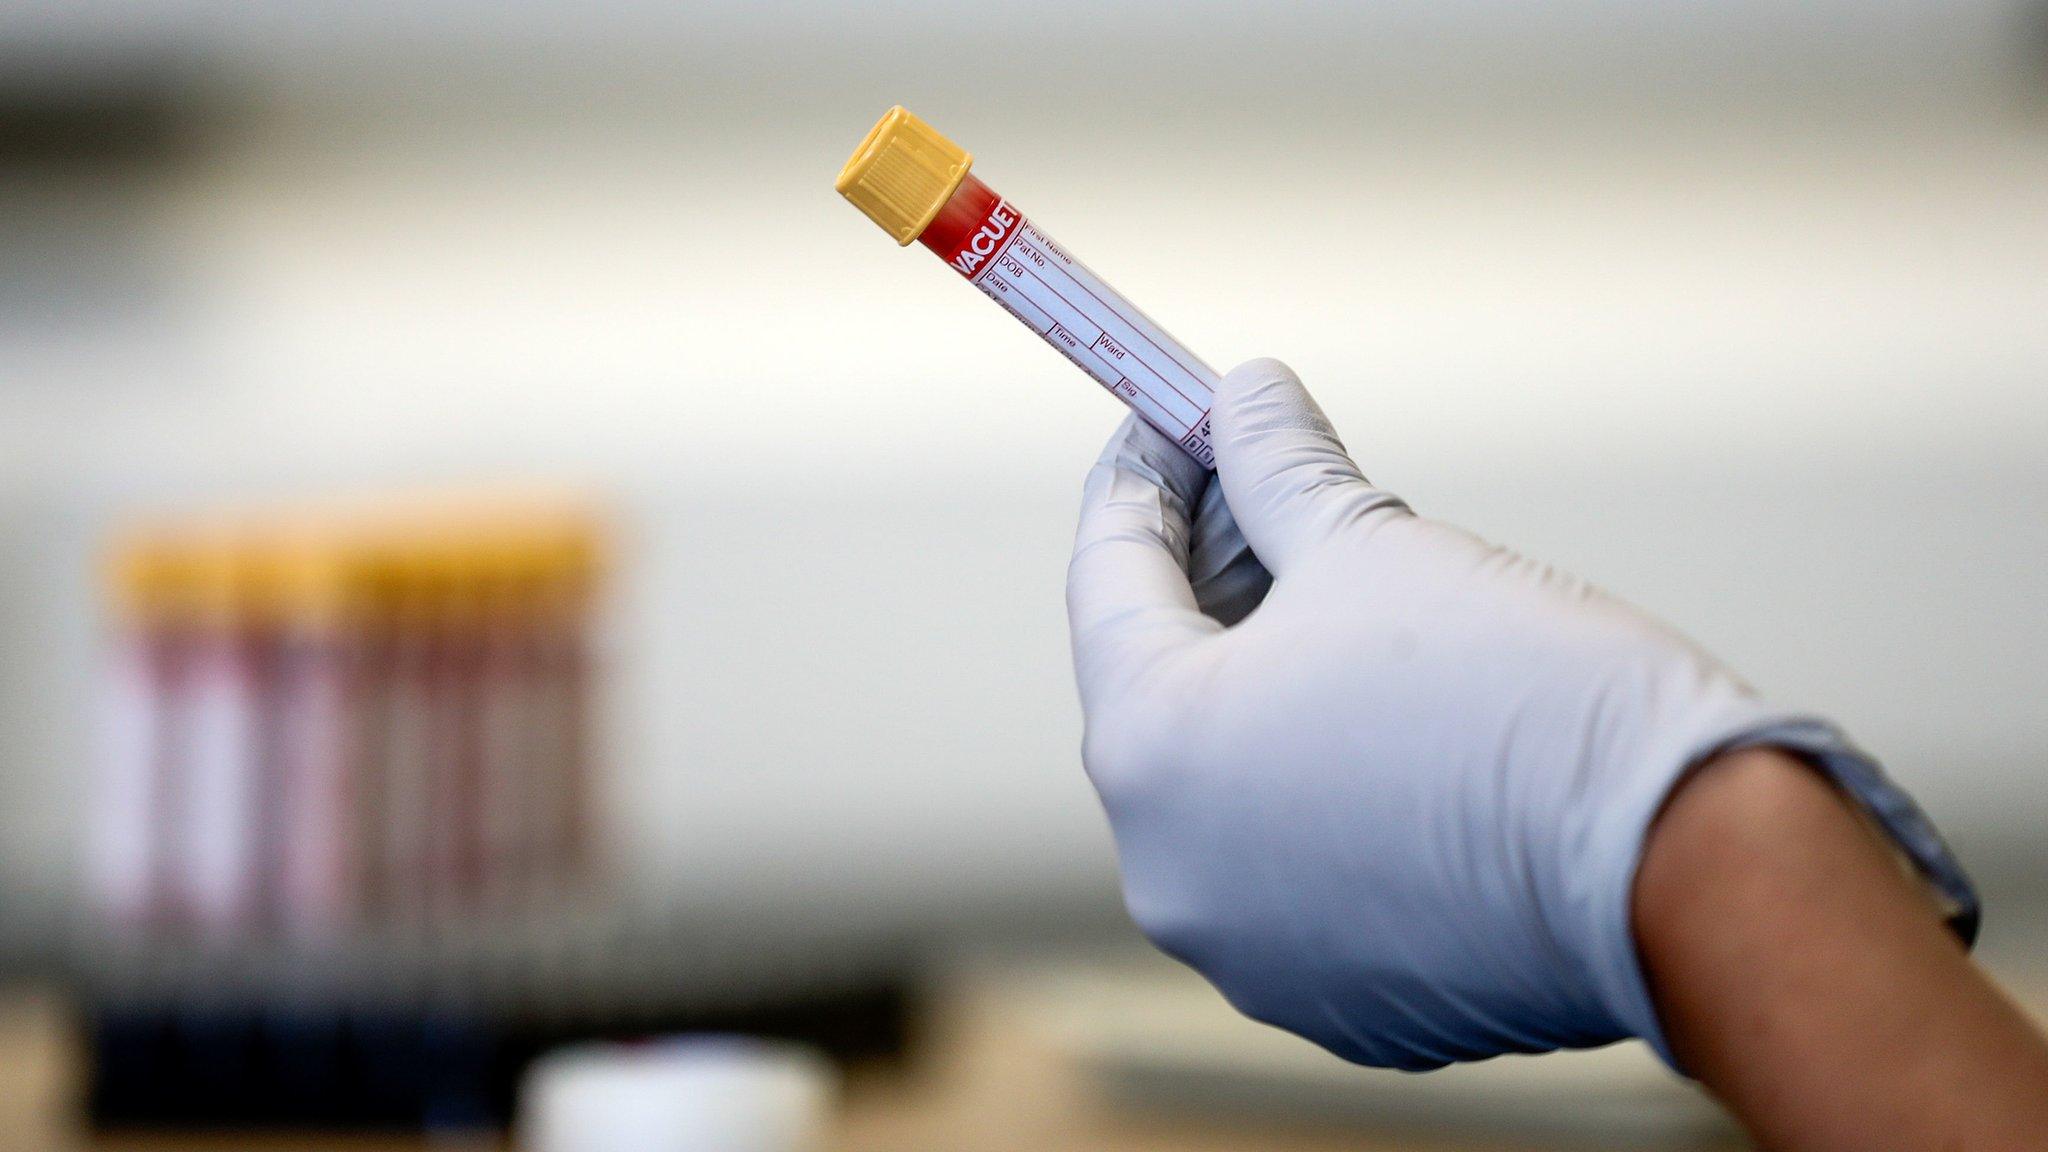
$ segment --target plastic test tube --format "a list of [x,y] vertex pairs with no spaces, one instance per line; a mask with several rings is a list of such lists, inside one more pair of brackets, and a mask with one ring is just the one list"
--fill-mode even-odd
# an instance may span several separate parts
[[891,109],[868,134],[838,177],[835,188],[904,246],[918,240],[1206,467],[1214,468],[1209,413],[1220,376],[1090,271],[1010,203],[969,172],[973,157],[900,106]]

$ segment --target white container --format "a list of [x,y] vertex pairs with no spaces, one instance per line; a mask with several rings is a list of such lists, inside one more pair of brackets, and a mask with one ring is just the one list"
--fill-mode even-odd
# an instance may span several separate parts
[[822,1147],[839,1080],[834,1067],[819,1054],[795,1045],[731,1036],[706,1035],[624,1043],[584,1044],[542,1056],[530,1069],[520,1090],[518,1126],[524,1152],[814,1152]]

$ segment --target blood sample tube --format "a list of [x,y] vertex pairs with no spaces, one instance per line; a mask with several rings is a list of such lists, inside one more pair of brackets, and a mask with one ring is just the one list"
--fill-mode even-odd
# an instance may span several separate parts
[[105,701],[105,755],[94,805],[91,871],[97,907],[111,927],[130,933],[159,925],[165,918],[173,841],[168,829],[169,798],[178,780],[181,706],[191,659],[195,601],[193,558],[166,533],[122,541],[108,570],[116,622]]
[[303,524],[288,532],[281,553],[279,578],[283,607],[275,685],[276,820],[274,889],[282,928],[301,939],[328,940],[351,926],[360,895],[360,839],[351,825],[356,801],[354,773],[359,755],[356,719],[362,687],[362,634],[366,617],[359,574],[351,569],[349,549],[330,524],[324,531]]
[[1214,467],[1209,414],[1219,375],[1110,287],[969,170],[973,157],[899,105],[884,115],[859,146],[834,183],[837,190],[904,246],[919,241],[1206,467]]
[[274,665],[274,577],[266,542],[255,538],[242,526],[200,542],[202,618],[195,638],[188,692],[184,699],[187,725],[177,827],[175,893],[181,909],[203,933],[234,935],[251,926],[260,909],[267,875],[264,839],[272,824],[268,818],[270,714]]

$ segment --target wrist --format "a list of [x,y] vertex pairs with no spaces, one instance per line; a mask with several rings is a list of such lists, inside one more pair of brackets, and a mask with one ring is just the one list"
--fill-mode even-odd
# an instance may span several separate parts
[[1854,826],[1859,839],[1875,847],[1880,842],[1853,806],[1815,768],[1793,754],[1775,747],[1746,747],[1711,757],[1685,776],[1674,788],[1650,828],[1633,894],[1638,943],[1645,937],[1661,938],[1683,921],[1706,879],[1745,884],[1759,883],[1774,869],[1802,869],[1808,864],[1800,847],[1815,833]]
[[[1919,885],[1902,874],[1892,848],[1825,775],[1790,753],[1763,747],[1714,757],[1681,782],[1652,826],[1632,893],[1634,932],[1646,979],[1671,1052],[1771,1147],[1978,1146],[1987,1133],[2039,1135],[2044,1118],[2038,1091],[2048,1052],[1967,956]],[[2007,1096],[1985,1093],[1984,1084],[2024,1073]]]

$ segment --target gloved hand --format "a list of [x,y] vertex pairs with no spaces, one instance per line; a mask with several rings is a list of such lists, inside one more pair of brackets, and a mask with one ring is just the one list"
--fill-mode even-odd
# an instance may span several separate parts
[[1963,936],[1973,935],[1977,903],[1968,881],[1915,804],[1824,719],[1774,707],[1679,633],[1575,578],[1423,517],[1365,480],[1315,403],[1285,365],[1262,359],[1229,373],[1214,405],[1215,484],[1168,439],[1127,420],[1089,477],[1067,591],[1073,649],[1086,722],[1084,761],[1112,823],[1130,915],[1158,946],[1202,972],[1240,1010],[1364,1064],[1419,1069],[1506,1052],[1589,1046],[1641,1035],[1668,1058],[1631,935],[1630,890],[1650,822],[1685,771],[1720,752],[1754,744],[1786,748],[1828,774],[1886,830],[1935,891]]

